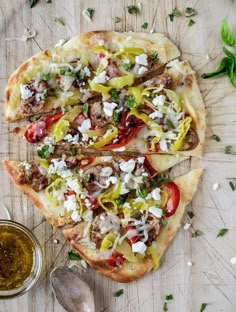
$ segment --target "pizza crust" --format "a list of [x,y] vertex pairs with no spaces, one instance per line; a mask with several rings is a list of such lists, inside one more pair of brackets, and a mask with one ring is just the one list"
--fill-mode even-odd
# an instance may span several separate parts
[[[100,274],[104,275],[116,281],[125,283],[139,279],[153,268],[153,263],[151,257],[146,257],[142,260],[135,263],[131,263],[127,261],[119,268],[110,266],[105,259],[102,258],[102,254],[97,250],[93,250],[77,242],[83,237],[84,223],[80,223],[74,227],[63,231],[64,236],[74,249]],[[186,207],[193,197],[196,191],[199,180],[203,170],[196,169],[182,176],[175,178],[174,181],[178,186],[180,191],[180,202],[175,214],[169,218],[168,223],[162,230],[156,241],[157,243],[157,252],[161,258],[167,248],[171,242],[177,231]]]

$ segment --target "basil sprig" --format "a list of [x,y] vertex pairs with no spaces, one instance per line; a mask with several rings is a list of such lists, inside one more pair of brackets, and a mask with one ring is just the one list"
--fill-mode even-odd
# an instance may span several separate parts
[[228,46],[232,47],[236,47],[236,37],[231,30],[226,19],[223,19],[222,24],[221,22],[220,32],[220,36],[223,42]]

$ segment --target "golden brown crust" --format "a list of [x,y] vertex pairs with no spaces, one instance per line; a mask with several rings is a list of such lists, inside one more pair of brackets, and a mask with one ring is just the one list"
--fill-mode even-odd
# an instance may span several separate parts
[[[147,257],[140,261],[135,263],[131,263],[127,261],[119,268],[112,268],[102,257],[101,253],[97,250],[93,250],[79,243],[79,241],[83,236],[84,224],[80,223],[73,228],[63,231],[64,236],[73,247],[97,272],[119,282],[131,282],[141,277],[150,271],[153,267],[153,263],[150,257]],[[201,176],[202,170],[197,169],[191,171],[185,175],[175,178],[174,181],[178,186],[180,191],[180,202],[175,214],[168,219],[168,225],[162,228],[162,230],[156,241],[157,243],[157,252],[161,259],[161,257],[169,245],[176,233],[182,218],[186,206],[191,200],[195,194],[200,176]]]

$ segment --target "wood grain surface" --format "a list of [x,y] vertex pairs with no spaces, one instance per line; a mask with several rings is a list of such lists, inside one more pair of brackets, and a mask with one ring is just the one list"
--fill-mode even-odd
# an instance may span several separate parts
[[[26,59],[41,50],[53,47],[61,38],[68,39],[78,33],[93,30],[109,29],[120,31],[142,31],[141,25],[148,21],[148,33],[152,28],[158,32],[164,32],[176,43],[182,52],[182,58],[189,60],[196,73],[206,107],[207,125],[205,151],[202,159],[193,158],[177,166],[174,170],[174,174],[182,174],[194,168],[205,168],[196,196],[186,210],[192,209],[195,215],[190,230],[184,230],[183,225],[186,221],[186,215],[174,240],[162,260],[159,271],[149,274],[139,281],[124,285],[110,280],[97,274],[89,267],[86,273],[78,269],[82,277],[94,290],[97,312],[162,312],[166,294],[173,294],[174,300],[168,302],[168,312],[199,312],[202,302],[208,303],[205,312],[236,312],[236,265],[230,264],[230,259],[236,256],[236,192],[230,189],[227,178],[236,176],[236,156],[224,154],[225,145],[233,145],[236,150],[236,91],[226,77],[216,80],[202,80],[199,75],[215,68],[223,56],[222,43],[219,38],[219,26],[223,18],[227,17],[231,25],[236,29],[236,3],[232,0],[175,0],[141,0],[142,7],[139,15],[129,15],[126,6],[139,3],[132,0],[88,0],[53,0],[48,4],[41,0],[31,9],[27,0],[0,0],[0,69],[1,132],[0,155],[1,159],[13,159],[28,160],[35,157],[35,149],[10,134],[16,123],[8,124],[4,121],[4,90],[10,74]],[[0,171],[0,218],[5,218],[4,205],[8,208],[14,220],[24,224],[34,232],[42,245],[44,257],[44,268],[40,279],[33,291],[17,299],[6,301],[0,301],[0,312],[64,312],[55,299],[49,286],[49,273],[55,265],[69,265],[67,252],[70,248],[65,242],[60,229],[53,229],[33,206],[12,184],[1,166]],[[37,30],[37,36],[26,42],[15,40],[5,42],[5,38],[14,38],[23,36],[25,28]],[[185,7],[195,7],[198,13],[193,19],[196,23],[191,27],[186,26],[188,21],[183,14]],[[95,10],[93,21],[89,23],[81,15],[82,10],[89,7]],[[170,22],[168,15],[176,7],[181,11],[182,15]],[[226,227],[230,230],[224,237],[216,238],[218,230]],[[124,288],[124,295],[115,299],[113,293],[120,288]],[[199,228],[204,234],[200,237],[192,238],[191,233]],[[65,26],[55,23],[54,18],[63,18]],[[220,135],[221,141],[217,142],[211,139],[212,134]],[[217,181],[220,186],[217,191],[213,191],[212,186]],[[121,23],[115,23],[115,16],[121,17]],[[188,260],[194,263],[191,267],[187,265]],[[55,244],[53,239],[58,239],[59,243]]]

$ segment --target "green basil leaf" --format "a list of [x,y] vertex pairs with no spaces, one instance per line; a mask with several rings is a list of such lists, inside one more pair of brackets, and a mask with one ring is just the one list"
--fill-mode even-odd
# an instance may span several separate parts
[[49,145],[45,145],[43,146],[38,149],[37,148],[37,153],[39,157],[44,159],[48,157],[49,157],[50,153],[49,149]]
[[88,117],[88,113],[89,105],[90,104],[86,103],[83,105],[83,115],[87,117]]
[[210,78],[219,78],[227,74],[227,69],[229,61],[229,59],[225,57],[225,58],[222,59],[221,62],[218,67],[214,72],[209,73],[205,73],[200,76],[205,79]]
[[223,20],[220,27],[220,36],[223,42],[228,46],[232,47],[236,47],[236,37],[232,32],[230,28],[226,19],[223,19]]
[[39,0],[29,0],[30,8],[32,8],[38,1]]
[[124,290],[122,289],[120,289],[114,293],[114,297],[118,297],[122,295],[123,293],[124,295]]
[[227,69],[227,73],[230,80],[233,86],[236,88],[236,59],[234,56],[234,59],[230,59],[229,65]]
[[69,251],[68,254],[70,260],[82,260],[82,257],[78,254],[72,251]]
[[206,303],[202,303],[201,307],[200,312],[203,312],[205,309],[207,305]]
[[217,238],[220,237],[224,236],[226,233],[227,231],[228,233],[228,229],[224,228],[222,228],[221,230],[220,228],[219,234],[218,232]]
[[235,55],[231,52],[225,47],[223,47],[223,52],[224,52],[226,56],[228,56],[229,59],[235,59]]

